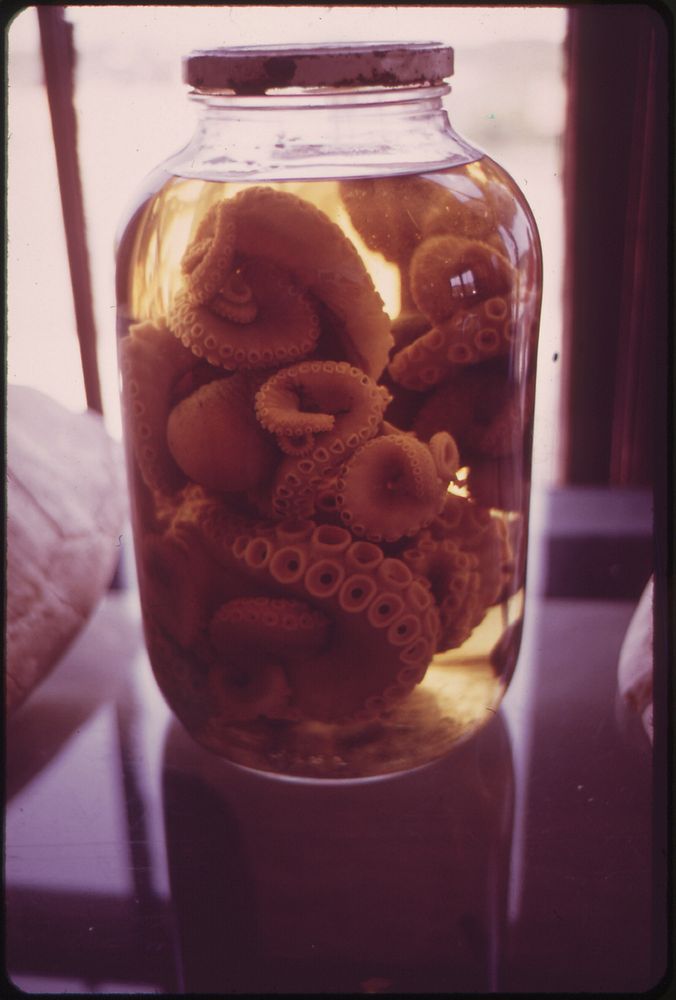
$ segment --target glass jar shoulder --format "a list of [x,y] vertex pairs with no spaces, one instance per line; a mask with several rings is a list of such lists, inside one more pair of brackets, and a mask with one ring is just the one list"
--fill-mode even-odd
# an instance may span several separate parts
[[445,87],[419,93],[420,87],[401,93],[356,93],[348,95],[300,96],[266,100],[263,104],[242,99],[193,95],[201,115],[189,143],[162,164],[165,171],[181,177],[217,181],[293,181],[411,173],[461,166],[481,156],[480,152],[453,130],[442,102]]

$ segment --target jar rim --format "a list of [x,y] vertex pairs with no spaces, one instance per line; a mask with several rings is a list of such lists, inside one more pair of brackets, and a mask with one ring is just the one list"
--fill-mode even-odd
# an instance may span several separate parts
[[333,89],[427,86],[438,84],[453,74],[453,49],[441,42],[377,42],[284,44],[260,46],[241,46],[191,51],[183,60],[183,80],[197,90],[225,90],[241,95],[261,95],[270,90],[277,92],[288,88]]

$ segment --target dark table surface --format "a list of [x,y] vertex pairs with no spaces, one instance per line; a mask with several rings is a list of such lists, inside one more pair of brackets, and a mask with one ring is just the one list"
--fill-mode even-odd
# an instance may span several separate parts
[[499,714],[470,742],[435,765],[385,780],[332,785],[279,781],[226,764],[194,745],[173,721],[152,679],[143,644],[135,589],[111,591],[57,668],[7,725],[5,850],[7,970],[14,984],[27,992],[403,993],[446,992],[616,993],[642,991],[661,979],[666,959],[666,888],[663,769],[654,769],[650,742],[636,721],[617,712],[617,659],[636,601],[545,597],[536,579],[532,582],[520,662]]

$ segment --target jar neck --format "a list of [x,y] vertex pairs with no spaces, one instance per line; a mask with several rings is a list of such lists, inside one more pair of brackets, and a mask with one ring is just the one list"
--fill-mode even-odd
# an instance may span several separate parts
[[416,85],[393,87],[332,88],[289,88],[268,90],[265,94],[245,95],[227,91],[192,90],[187,96],[197,104],[212,109],[225,109],[281,111],[357,109],[366,107],[395,108],[409,107],[433,101],[438,108],[441,100],[452,89],[446,84],[435,85]]
[[388,88],[370,87],[355,89],[282,91],[250,96],[219,92],[193,91],[190,95],[198,110],[197,128],[189,146],[166,166],[182,175],[215,179],[290,179],[326,176],[362,176],[380,172],[403,173],[446,168],[466,163],[482,155],[452,131],[442,100],[451,90],[445,85]]

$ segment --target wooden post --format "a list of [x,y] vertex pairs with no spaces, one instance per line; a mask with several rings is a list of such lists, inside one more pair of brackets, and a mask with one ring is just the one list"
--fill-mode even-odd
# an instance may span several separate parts
[[52,127],[77,329],[87,404],[88,408],[103,413],[97,358],[97,338],[90,278],[84,207],[77,151],[77,124],[73,100],[74,84],[74,50],[71,24],[66,20],[63,6],[37,5],[42,54]]

